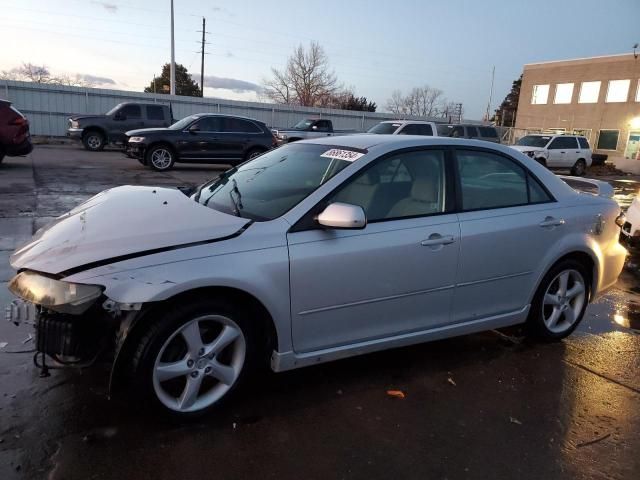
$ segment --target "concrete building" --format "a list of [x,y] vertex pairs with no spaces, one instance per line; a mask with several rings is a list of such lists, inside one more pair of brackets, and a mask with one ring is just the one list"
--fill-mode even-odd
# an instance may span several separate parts
[[535,132],[559,132],[583,134],[588,138],[594,152],[608,155],[618,168],[640,174],[640,55],[623,54],[619,55],[525,64],[515,127],[517,136]]

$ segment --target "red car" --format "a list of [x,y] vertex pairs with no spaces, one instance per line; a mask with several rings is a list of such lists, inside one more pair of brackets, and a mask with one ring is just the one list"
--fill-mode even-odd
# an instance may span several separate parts
[[26,155],[32,151],[33,147],[29,130],[29,123],[25,116],[15,108],[11,106],[11,102],[0,99],[0,163],[5,156],[19,156]]

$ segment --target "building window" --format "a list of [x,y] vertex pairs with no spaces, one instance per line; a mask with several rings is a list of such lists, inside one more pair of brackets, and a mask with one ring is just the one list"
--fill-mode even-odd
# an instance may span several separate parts
[[564,83],[562,84],[557,84],[555,93],[554,102],[556,104],[571,104],[572,96],[574,85],[573,83]]
[[578,102],[581,103],[597,103],[598,101],[601,82],[599,81],[594,81],[590,82],[582,82]]
[[638,85],[636,93],[635,101],[638,102],[640,102],[640,80],[638,80]]
[[626,102],[628,97],[628,93],[630,85],[630,80],[626,79],[627,80],[613,80],[609,81],[608,89],[606,99],[606,103]]
[[531,104],[546,104],[548,99],[549,89],[549,85],[547,84],[545,85],[534,85],[533,89],[532,100]]
[[597,146],[596,148],[599,150],[617,150],[617,146],[619,134],[619,130],[600,130],[599,135]]

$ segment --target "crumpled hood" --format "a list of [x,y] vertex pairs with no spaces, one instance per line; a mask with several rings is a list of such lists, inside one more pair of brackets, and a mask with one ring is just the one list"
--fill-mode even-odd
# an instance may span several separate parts
[[122,186],[105,191],[91,198],[38,231],[30,242],[20,248],[11,256],[10,262],[14,269],[28,269],[47,273],[56,274],[91,263],[163,248],[185,245],[196,242],[213,241],[235,234],[249,223],[248,219],[222,213],[195,202],[176,189],[154,187]]

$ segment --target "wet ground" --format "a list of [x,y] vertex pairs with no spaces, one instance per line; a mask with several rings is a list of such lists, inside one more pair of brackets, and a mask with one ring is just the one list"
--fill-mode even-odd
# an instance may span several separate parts
[[[569,478],[634,479],[640,477],[640,297],[639,254],[633,254],[617,286],[589,308],[580,329],[562,344],[531,344],[521,339],[518,328],[479,334],[375,354],[291,372],[267,375],[234,403],[212,417],[192,425],[173,425],[146,414],[143,406],[129,404],[125,395],[108,400],[106,388],[108,373],[105,367],[81,371],[54,371],[50,378],[40,379],[33,365],[29,329],[0,322],[0,479],[49,479],[304,478],[314,479],[407,478],[513,478],[542,479]],[[180,185],[201,182],[220,173],[215,166],[182,166],[166,175],[150,171],[117,152],[89,153],[70,147],[39,147],[28,158],[8,159],[0,166],[0,306],[10,299],[5,286],[12,273],[7,263],[10,251],[44,223],[105,188],[119,184]],[[620,203],[627,205],[640,187],[639,178],[605,174],[617,190]],[[402,390],[404,398],[388,396],[387,390]]]

